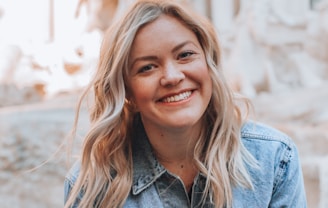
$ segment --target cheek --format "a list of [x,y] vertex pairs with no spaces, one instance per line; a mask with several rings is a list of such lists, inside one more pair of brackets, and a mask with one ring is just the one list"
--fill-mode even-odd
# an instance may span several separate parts
[[131,84],[131,90],[132,98],[135,103],[138,107],[145,102],[150,99],[151,99],[152,93],[152,89],[155,88],[148,85],[150,84],[146,81],[138,81]]
[[194,67],[195,71],[194,69],[194,75],[199,78],[201,82],[211,82],[210,73],[209,69],[206,63],[207,62],[201,61],[197,63]]
[[203,87],[206,92],[206,94],[212,95],[212,81],[210,73],[210,69],[208,67],[206,63],[202,63],[200,67],[199,65],[197,76],[198,77],[202,79],[198,81],[203,84]]

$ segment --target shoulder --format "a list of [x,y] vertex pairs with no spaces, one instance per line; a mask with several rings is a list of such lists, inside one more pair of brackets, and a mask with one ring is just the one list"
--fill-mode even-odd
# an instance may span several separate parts
[[[69,197],[71,191],[77,179],[80,172],[80,162],[78,159],[72,166],[66,175],[64,182],[64,203],[66,203]],[[78,207],[79,202],[81,199],[83,195],[83,194],[82,190],[78,195],[72,207]]]
[[65,177],[64,184],[64,201],[66,202],[71,191],[78,177],[80,170],[80,162],[78,161],[76,161],[73,165],[68,172]]
[[71,186],[73,186],[77,179],[79,174],[81,165],[80,166],[80,162],[79,160],[75,162],[70,169],[66,175],[65,180],[70,183]]
[[299,171],[300,168],[299,165],[298,151],[296,146],[292,139],[286,134],[274,128],[264,124],[250,121],[242,126],[241,135],[242,142],[245,147],[250,154],[256,159],[259,165],[261,170],[259,175],[259,172],[253,173],[254,175],[261,176],[262,175],[266,180],[271,177],[274,187],[281,182],[285,180],[288,174],[287,172],[293,173],[295,171]]
[[[241,132],[241,138],[243,143],[250,152],[254,151],[254,148],[258,148],[261,147],[261,150],[266,151],[276,151],[281,148],[283,148],[289,150],[295,149],[296,147],[292,139],[285,133],[272,127],[262,123],[250,121],[249,121],[243,125]],[[259,151],[258,149],[255,151]]]
[[275,172],[278,176],[284,174],[292,164],[297,166],[299,162],[298,153],[297,147],[291,138],[286,134],[274,128],[264,124],[250,121],[243,125],[241,132],[241,136],[242,142],[247,151],[252,154],[257,161],[261,167],[270,172],[271,171]]
[[[253,180],[254,189],[253,194],[254,201],[259,202],[267,199],[272,207],[304,207],[306,200],[304,188],[303,179],[299,157],[298,150],[293,140],[285,133],[267,125],[250,121],[243,125],[241,132],[241,139],[244,146],[247,150],[256,160],[260,168],[249,168],[249,172]],[[249,198],[249,195],[243,195],[243,190],[239,194]],[[251,195],[248,191],[247,193]]]

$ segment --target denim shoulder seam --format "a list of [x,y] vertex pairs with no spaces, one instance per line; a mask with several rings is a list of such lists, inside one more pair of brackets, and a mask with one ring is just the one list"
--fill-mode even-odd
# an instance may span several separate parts
[[275,142],[279,142],[289,147],[291,146],[291,138],[289,136],[285,135],[282,134],[282,137],[281,137],[266,135],[259,134],[247,132],[243,132],[241,136],[242,139],[251,140],[263,140]]
[[271,127],[267,126],[266,125],[252,122],[247,122],[243,127],[241,131],[241,137],[242,139],[246,139],[253,140],[253,139],[260,140],[264,140],[280,142],[284,144],[289,147],[293,146],[292,145],[292,141],[290,137],[286,134],[278,130]]
[[284,180],[284,176],[287,171],[289,165],[291,160],[292,152],[293,151],[291,147],[290,146],[286,146],[282,155],[281,156],[278,167],[277,176],[275,180],[274,181],[273,191],[275,191],[275,190],[279,183],[280,183]]

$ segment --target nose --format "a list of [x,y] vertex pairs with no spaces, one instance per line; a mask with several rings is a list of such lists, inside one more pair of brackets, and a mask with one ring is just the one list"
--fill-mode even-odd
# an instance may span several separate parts
[[160,80],[160,84],[167,87],[174,86],[180,83],[185,77],[185,75],[179,67],[171,63],[166,65],[163,71],[163,74]]

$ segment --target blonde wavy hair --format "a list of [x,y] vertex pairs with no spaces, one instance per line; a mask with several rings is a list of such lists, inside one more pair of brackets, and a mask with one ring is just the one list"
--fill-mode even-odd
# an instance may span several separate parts
[[[136,115],[126,99],[128,88],[125,81],[129,71],[129,58],[131,47],[137,32],[140,28],[153,21],[162,15],[168,15],[174,17],[195,33],[203,49],[213,84],[213,92],[211,100],[204,115],[205,127],[201,132],[201,136],[194,150],[194,158],[195,164],[199,171],[207,176],[207,180],[201,203],[205,204],[205,200],[208,196],[217,208],[232,207],[232,186],[240,186],[252,189],[252,182],[249,174],[246,169],[246,165],[256,166],[256,162],[241,143],[240,133],[245,117],[237,103],[241,99],[233,93],[227,84],[220,66],[220,49],[216,31],[210,22],[204,17],[198,15],[173,1],[161,0],[142,0],[134,3],[122,18],[111,26],[105,35],[103,41],[97,70],[92,80],[78,103],[78,112],[81,106],[83,102],[93,92],[94,101],[90,110],[91,126],[84,140],[81,158],[81,169],[77,180],[72,189],[65,207],[70,207],[74,203],[81,191],[83,191],[83,195],[78,207],[123,207],[132,187],[132,150],[131,146],[132,134],[136,128],[132,121]],[[73,131],[76,132],[78,116],[77,112]]]

